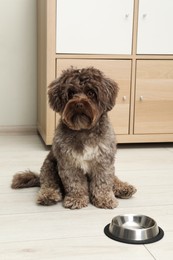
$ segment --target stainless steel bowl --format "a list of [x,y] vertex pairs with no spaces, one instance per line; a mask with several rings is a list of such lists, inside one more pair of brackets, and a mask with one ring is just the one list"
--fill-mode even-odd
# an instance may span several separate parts
[[105,234],[111,238],[118,241],[127,243],[138,244],[143,244],[155,242],[159,240],[163,237],[164,233],[162,229],[158,226],[155,220],[147,216],[143,215],[125,214],[127,215],[123,215],[117,216],[113,218],[111,223],[105,227]]

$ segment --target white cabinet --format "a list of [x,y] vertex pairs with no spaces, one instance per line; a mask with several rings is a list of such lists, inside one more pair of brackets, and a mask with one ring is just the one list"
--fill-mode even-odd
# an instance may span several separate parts
[[137,49],[137,54],[173,54],[173,0],[139,0],[139,5],[138,26]]
[[132,44],[132,35],[133,13],[133,0],[57,0],[56,11],[56,53],[81,54],[131,54]]

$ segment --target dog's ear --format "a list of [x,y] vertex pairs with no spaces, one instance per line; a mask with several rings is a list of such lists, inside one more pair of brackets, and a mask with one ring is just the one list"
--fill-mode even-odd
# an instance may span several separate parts
[[105,78],[104,76],[102,83],[102,95],[101,99],[103,103],[103,106],[105,111],[109,111],[114,107],[117,95],[118,95],[118,89],[119,91],[118,84],[116,82],[108,78]]
[[63,80],[63,77],[61,76],[53,81],[48,87],[49,88],[48,93],[49,103],[51,108],[56,112],[61,112],[65,105],[67,101],[66,89],[66,85]]
[[62,103],[60,92],[61,92],[61,85],[59,81],[59,79],[55,79],[48,87],[49,88],[48,93],[49,102],[50,106],[55,112],[59,112],[61,111]]

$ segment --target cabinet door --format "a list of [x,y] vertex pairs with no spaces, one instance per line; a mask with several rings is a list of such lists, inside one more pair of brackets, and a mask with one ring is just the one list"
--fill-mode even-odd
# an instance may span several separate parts
[[162,133],[173,133],[173,60],[142,60],[137,62],[137,68],[136,91],[135,118],[135,122],[134,131],[135,134]]
[[172,30],[173,24],[173,0],[139,0],[139,6],[138,29],[138,33],[137,54],[173,54],[173,28]]
[[131,54],[132,31],[133,11],[133,0],[57,0],[56,36],[56,53],[72,53],[95,54]]
[[129,118],[129,111],[130,93],[130,89],[131,67],[131,61],[129,60],[104,60],[74,59],[58,59],[57,62],[57,76],[61,75],[62,70],[66,69],[72,66],[79,68],[93,66],[103,71],[106,76],[113,79],[114,80],[118,83],[120,89],[116,103],[116,105],[113,110],[109,112],[109,116],[117,134],[128,134]]

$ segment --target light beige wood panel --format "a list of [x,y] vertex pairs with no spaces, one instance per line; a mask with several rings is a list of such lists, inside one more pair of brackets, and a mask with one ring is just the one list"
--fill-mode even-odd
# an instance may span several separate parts
[[117,100],[116,105],[113,110],[109,113],[110,118],[113,125],[117,134],[128,134],[129,128],[129,114],[130,92],[131,70],[131,60],[112,60],[80,59],[58,59],[57,62],[57,76],[59,76],[62,71],[63,70],[68,68],[72,66],[79,68],[93,66],[99,69],[104,72],[105,75],[111,78],[117,82],[120,88]]
[[52,109],[50,109],[48,102],[47,87],[50,83],[55,77],[55,5],[56,1],[54,0],[49,1],[45,0],[37,0],[37,26],[38,30],[37,34],[38,54],[38,83],[37,81],[38,87],[38,121],[37,123],[38,129],[42,137],[46,144],[51,144],[54,132],[55,126],[55,114]]
[[47,106],[45,90],[46,80],[45,74],[46,76],[46,58],[45,54],[46,50],[46,30],[45,32],[46,24],[46,18],[45,20],[46,14],[46,1],[37,0],[37,30],[38,28],[37,35],[37,53],[38,57],[37,58],[37,62],[38,66],[37,71],[38,76],[37,83],[38,102],[37,109],[37,126],[39,130],[39,132],[42,132],[42,135],[45,140],[46,138],[46,104]]
[[116,137],[118,143],[147,143],[168,142],[172,142],[173,140],[173,134],[134,134],[122,135],[121,134],[117,135],[117,139]]
[[173,60],[141,60],[137,62],[137,68],[136,91],[135,115],[135,119],[134,132],[136,134],[169,133],[173,133]]

